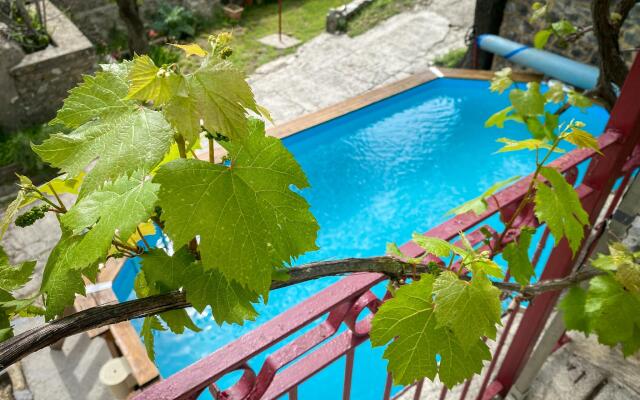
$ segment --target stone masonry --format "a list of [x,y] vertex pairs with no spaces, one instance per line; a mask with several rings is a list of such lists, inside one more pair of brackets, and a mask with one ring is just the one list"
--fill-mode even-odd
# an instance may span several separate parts
[[[529,23],[533,3],[537,0],[508,0],[499,35],[517,42],[533,46],[533,39],[535,34],[540,28]],[[577,1],[556,1],[550,15],[552,22],[563,18],[569,20],[578,28],[592,26],[592,16],[590,8],[591,1],[587,0]],[[587,33],[576,42],[565,48],[554,45],[547,46],[545,49],[588,64],[598,65],[597,43],[593,33]],[[640,6],[636,6],[629,15],[622,29],[620,44],[622,49],[637,48],[640,44]],[[505,66],[511,66],[515,68],[521,68],[497,56],[494,60],[494,69],[499,69]],[[630,62],[633,53],[627,53]]]
[[53,43],[43,50],[26,55],[18,45],[5,39],[0,34],[0,130],[13,130],[45,122],[54,117],[56,111],[60,108],[68,90],[75,86],[83,74],[91,72],[96,61],[93,45],[76,27],[71,21],[52,4],[47,1],[47,26]]
[[[104,42],[108,37],[109,32],[115,27],[124,30],[124,26],[119,17],[116,3],[112,0],[51,0],[72,19],[82,32],[90,38],[95,43]],[[141,5],[141,13],[144,18],[152,13],[159,6],[164,3],[176,5],[181,5],[197,14],[207,17],[211,16],[215,7],[219,6],[221,0],[145,0]]]

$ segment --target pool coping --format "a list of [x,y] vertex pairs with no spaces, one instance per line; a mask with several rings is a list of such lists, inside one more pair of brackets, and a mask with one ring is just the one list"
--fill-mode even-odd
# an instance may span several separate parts
[[[374,89],[314,112],[304,115],[281,124],[270,127],[266,130],[267,135],[283,139],[381,101],[428,82],[443,78],[452,78],[474,80],[491,80],[495,71],[455,69],[449,68],[430,67],[428,71],[418,73],[384,86]],[[101,327],[87,332],[90,338],[101,335],[106,335],[106,340],[112,354],[119,352],[128,360],[139,387],[144,387],[162,378],[156,366],[146,355],[146,351],[143,343],[130,321],[116,324]],[[100,271],[95,284],[87,283],[87,296],[77,296],[75,307],[77,311],[94,306],[118,301],[112,287],[114,282],[125,263],[126,259],[109,259]],[[539,81],[543,79],[541,74],[522,72],[513,72],[512,79],[516,82]],[[224,149],[217,146],[215,152],[215,161],[220,161],[225,153]],[[208,150],[196,152],[199,159],[208,159]]]

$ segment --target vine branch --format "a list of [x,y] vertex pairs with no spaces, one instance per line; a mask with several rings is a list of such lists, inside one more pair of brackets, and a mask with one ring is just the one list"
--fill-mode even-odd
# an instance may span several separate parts
[[[182,290],[120,303],[97,306],[70,315],[24,332],[12,338],[0,343],[0,369],[3,369],[27,356],[64,338],[92,329],[107,325],[156,314],[167,311],[186,308],[191,306]],[[367,258],[352,258],[312,263],[288,269],[290,277],[288,281],[274,281],[271,286],[273,290],[324,277],[358,273],[378,273],[383,274],[396,281],[400,278],[411,277],[415,274],[429,273],[431,269],[428,265],[410,263],[390,256]],[[561,290],[579,282],[588,280],[605,272],[593,269],[588,269],[573,274],[563,279],[541,281],[524,287],[512,282],[492,282],[495,287],[507,292],[517,292],[526,298],[532,298],[546,292]],[[470,279],[462,275],[461,279]]]

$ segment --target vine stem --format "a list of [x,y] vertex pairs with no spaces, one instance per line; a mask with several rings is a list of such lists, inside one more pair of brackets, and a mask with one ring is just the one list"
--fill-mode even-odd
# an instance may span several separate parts
[[[191,306],[184,291],[174,291],[164,294],[113,304],[97,306],[50,322],[22,333],[0,343],[0,368],[5,368],[32,353],[50,345],[62,339],[94,328]],[[288,281],[274,281],[270,289],[275,290],[323,277],[359,273],[378,273],[383,274],[396,281],[417,274],[430,273],[427,265],[411,263],[392,257],[384,256],[368,258],[352,258],[312,263],[288,269],[290,277]],[[586,269],[562,279],[543,281],[523,287],[516,283],[506,282],[491,282],[495,287],[507,292],[517,292],[527,299],[549,291],[561,290],[575,284],[606,273],[595,269]],[[460,278],[466,280],[470,278],[464,276]]]
[[58,201],[60,210],[63,212],[61,213],[66,213],[67,211],[67,209],[63,202],[52,185],[49,182],[48,186],[49,188],[52,192],[57,201]]
[[180,157],[185,159],[187,158],[186,145],[184,137],[181,135],[177,135],[175,138],[176,143],[178,147]]
[[208,139],[208,143],[209,161],[211,163],[215,163],[214,143],[214,142],[212,138],[206,138]]
[[148,251],[152,248],[151,247],[144,236],[139,227],[136,227],[136,229],[138,233],[141,238],[141,239],[146,247],[147,252]]
[[504,229],[493,247],[494,249],[494,253],[502,250],[502,244],[507,233],[511,230],[516,219],[519,215],[530,202],[530,198],[534,190],[542,168],[559,144],[561,139],[561,134],[554,141],[544,158],[539,163],[536,159],[536,168],[533,174],[527,190],[518,206],[506,224]]

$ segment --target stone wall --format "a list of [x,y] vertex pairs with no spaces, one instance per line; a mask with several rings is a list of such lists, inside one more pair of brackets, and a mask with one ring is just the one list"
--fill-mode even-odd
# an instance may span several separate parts
[[[500,35],[504,37],[524,44],[533,45],[533,38],[539,27],[532,26],[528,21],[531,14],[531,6],[537,0],[508,0],[505,10],[503,22],[501,28]],[[550,14],[553,21],[563,18],[570,20],[577,27],[584,27],[592,25],[592,19],[590,7],[591,0],[573,0],[569,1],[556,1]],[[597,43],[593,33],[588,33],[567,48],[562,48],[554,45],[548,46],[545,49],[588,64],[598,65]],[[621,48],[637,48],[640,44],[640,6],[637,5],[631,12],[622,29]],[[495,57],[494,62],[494,69],[499,69],[505,66],[518,67],[500,57]],[[630,61],[633,53],[627,53]]]
[[46,48],[26,55],[16,43],[0,38],[0,130],[10,131],[46,122],[55,116],[56,111],[60,108],[68,90],[75,86],[83,74],[92,72],[96,62],[95,52],[92,44],[65,15],[47,1],[47,26],[53,43]]
[[[105,42],[109,33],[114,27],[124,30],[124,26],[118,15],[117,5],[114,0],[50,0],[53,2],[70,17],[83,33],[89,37],[95,43]],[[148,17],[159,6],[164,3],[176,5],[181,5],[204,17],[210,17],[213,13],[214,8],[220,4],[220,0],[144,0],[141,4],[141,13],[143,17]]]

